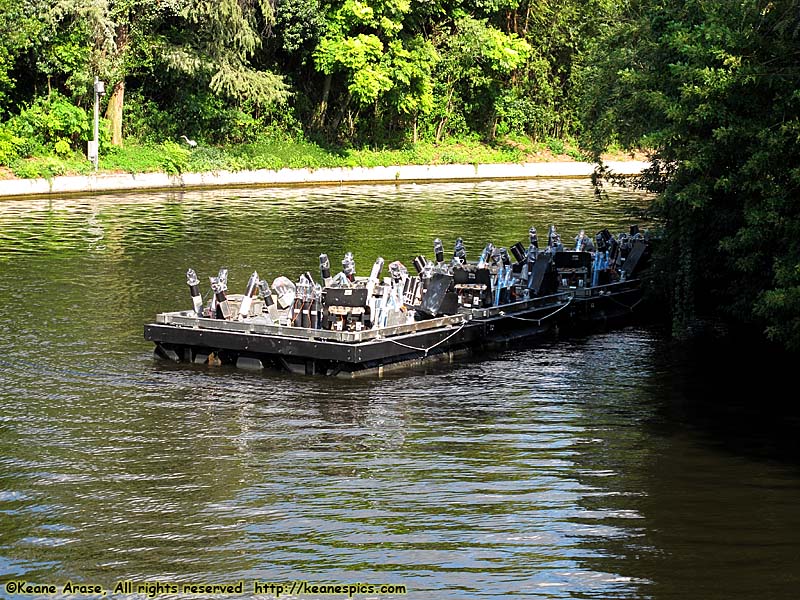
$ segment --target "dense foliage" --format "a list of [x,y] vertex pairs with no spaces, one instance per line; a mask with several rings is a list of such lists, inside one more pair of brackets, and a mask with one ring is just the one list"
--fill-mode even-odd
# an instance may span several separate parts
[[639,184],[659,193],[653,210],[663,220],[665,236],[662,263],[671,289],[675,328],[684,332],[712,319],[725,319],[764,327],[770,337],[798,350],[800,343],[800,0],[717,2],[705,0],[627,0],[619,18],[598,47],[587,70],[586,139],[597,152],[612,138],[627,146],[652,147],[654,164]]
[[[398,146],[419,140],[438,141],[451,137],[492,139],[499,134],[529,135],[542,141],[571,134],[576,126],[573,66],[581,52],[591,44],[608,13],[610,0],[423,0],[54,0],[0,1],[0,123],[0,163],[7,164],[31,150],[18,144],[18,127],[7,123],[39,102],[50,106],[65,101],[85,111],[91,110],[93,78],[98,75],[107,85],[103,108],[112,142],[120,146],[126,137],[162,143],[185,134],[207,144],[248,142],[266,134],[356,146]],[[77,152],[86,140],[63,135]],[[37,135],[37,143],[52,150],[52,141]]]

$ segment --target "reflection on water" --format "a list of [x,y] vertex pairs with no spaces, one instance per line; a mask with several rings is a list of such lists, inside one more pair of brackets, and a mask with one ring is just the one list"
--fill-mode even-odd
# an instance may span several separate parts
[[208,276],[224,265],[231,269],[231,288],[243,287],[253,268],[272,277],[314,269],[321,250],[335,258],[352,249],[361,275],[378,254],[407,261],[441,236],[447,246],[460,235],[474,258],[487,240],[506,245],[525,238],[528,226],[555,223],[569,240],[580,227],[626,229],[643,199],[624,193],[598,203],[585,182],[548,180],[522,183],[218,191],[0,203],[0,299],[5,346],[0,358],[0,568],[4,576],[56,583],[70,579],[112,586],[123,579],[221,582],[238,580],[400,583],[408,586],[410,598],[669,598],[794,597],[800,578],[795,567],[800,531],[800,484],[796,464],[783,454],[751,451],[771,434],[762,428],[737,428],[733,445],[709,423],[737,421],[728,409],[700,417],[690,409],[742,364],[711,372],[672,348],[659,330],[630,328],[509,351],[447,366],[354,382],[155,363],[141,327],[155,312],[187,305],[184,272],[189,265]]

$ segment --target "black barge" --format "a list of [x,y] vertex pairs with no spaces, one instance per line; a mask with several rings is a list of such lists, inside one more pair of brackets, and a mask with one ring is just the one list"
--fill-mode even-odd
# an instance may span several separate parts
[[190,269],[186,274],[194,309],[157,314],[155,322],[144,326],[145,339],[155,342],[155,356],[173,362],[278,369],[297,373],[336,376],[381,375],[388,369],[415,365],[427,361],[453,361],[456,357],[537,337],[560,328],[611,322],[634,312],[642,297],[642,281],[637,277],[649,254],[649,242],[636,226],[616,237],[604,229],[592,240],[581,231],[572,250],[565,250],[554,227],[550,227],[547,246],[540,250],[535,228],[530,228],[528,249],[518,242],[508,250],[487,244],[476,263],[467,261],[462,239],[457,240],[452,260],[445,261],[441,240],[434,240],[434,261],[418,256],[412,261],[417,275],[411,275],[399,260],[389,264],[389,277],[381,277],[384,260],[378,257],[369,277],[356,277],[353,256],[347,252],[340,273],[331,278],[328,255],[321,255],[319,284],[308,271],[295,282],[280,276],[271,284],[253,273],[243,295],[227,295],[227,269],[210,278],[212,297],[203,303],[196,274]]

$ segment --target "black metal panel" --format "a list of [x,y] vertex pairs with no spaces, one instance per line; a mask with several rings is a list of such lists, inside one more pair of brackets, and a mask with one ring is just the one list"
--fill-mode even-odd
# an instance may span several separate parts
[[155,342],[219,349],[259,354],[271,354],[349,362],[353,361],[353,344],[325,341],[224,331],[192,329],[166,325],[150,324],[145,326],[145,339]]
[[604,323],[629,317],[634,312],[642,297],[642,292],[639,280],[632,280],[604,286],[606,294],[600,296],[578,297],[573,300],[571,310],[559,315],[560,319],[559,325],[569,329],[576,329],[592,323]]
[[487,269],[478,269],[473,265],[464,265],[463,269],[457,267],[453,269],[454,284],[482,284],[491,287],[491,272]]
[[548,302],[519,314],[510,314],[503,313],[489,318],[470,321],[462,326],[431,330],[410,335],[370,341],[357,344],[356,355],[356,362],[363,363],[378,361],[385,361],[390,357],[396,357],[395,347],[403,349],[406,354],[403,358],[420,358],[427,355],[460,349],[465,347],[485,345],[538,335],[555,325],[557,320],[548,318],[563,305],[558,302]]
[[325,288],[325,305],[331,306],[365,307],[367,304],[368,289],[364,288],[329,288]]
[[[419,358],[431,353],[437,353],[451,350],[457,347],[462,347],[482,338],[479,324],[468,324],[460,330],[449,328],[445,330],[435,330],[423,332],[413,336],[402,336],[398,339],[392,338],[361,343],[356,350],[357,362],[366,362],[390,359],[399,355],[405,358]],[[440,343],[450,335],[454,335],[444,343]]]
[[449,314],[455,314],[458,310],[458,302],[457,297],[454,291],[453,276],[435,272],[428,282],[418,310],[426,315],[433,317]]
[[526,253],[525,249],[521,243],[517,242],[512,246],[510,250],[515,259],[518,264],[520,264],[524,262],[526,258]]
[[620,270],[625,272],[627,278],[630,278],[634,276],[638,267],[644,262],[643,259],[647,246],[646,242],[642,240],[634,240],[632,248]]
[[487,268],[478,269],[473,265],[467,265],[462,269],[458,268],[454,269],[454,283],[458,285],[481,285],[486,286],[481,293],[481,306],[486,307],[491,306],[493,302],[492,287],[492,272]]
[[552,254],[548,253],[540,253],[537,257],[531,273],[528,278],[528,287],[534,295],[543,295],[549,293],[552,289],[545,289],[551,286],[546,285],[545,276],[550,270],[552,258]]
[[554,256],[555,266],[558,269],[576,269],[583,268],[588,269],[592,263],[592,256],[590,252],[574,251],[564,251],[560,252],[556,252]]

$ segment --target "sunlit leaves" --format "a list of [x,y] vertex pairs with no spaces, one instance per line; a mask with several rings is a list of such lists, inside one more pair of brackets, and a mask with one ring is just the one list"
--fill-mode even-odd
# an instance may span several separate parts
[[332,14],[327,35],[322,38],[314,54],[317,69],[326,75],[338,74],[344,77],[348,92],[360,106],[381,103],[396,114],[405,115],[428,112],[433,103],[432,94],[431,72],[437,56],[431,45],[419,36],[398,36],[403,30],[403,20],[410,11],[410,2],[406,0],[346,0],[340,8]]
[[326,38],[321,41],[315,55],[319,69],[325,73],[330,73],[337,69],[350,69],[356,71],[379,62],[384,50],[383,42],[375,35],[362,33],[351,37]]
[[4,112],[6,95],[13,87],[15,83],[10,74],[19,55],[31,45],[32,38],[36,35],[41,26],[29,13],[29,8],[23,3],[12,0],[0,0],[0,116]]
[[251,2],[243,0],[189,0],[182,9],[181,16],[192,27],[193,35],[190,39],[179,40],[172,52],[166,54],[172,67],[195,77],[208,77],[209,85],[214,92],[241,101],[248,101],[263,105],[285,101],[289,94],[289,90],[282,77],[274,73],[253,68],[249,63],[250,58],[263,42],[257,28],[259,22],[272,23],[272,6],[268,0],[258,0]]

